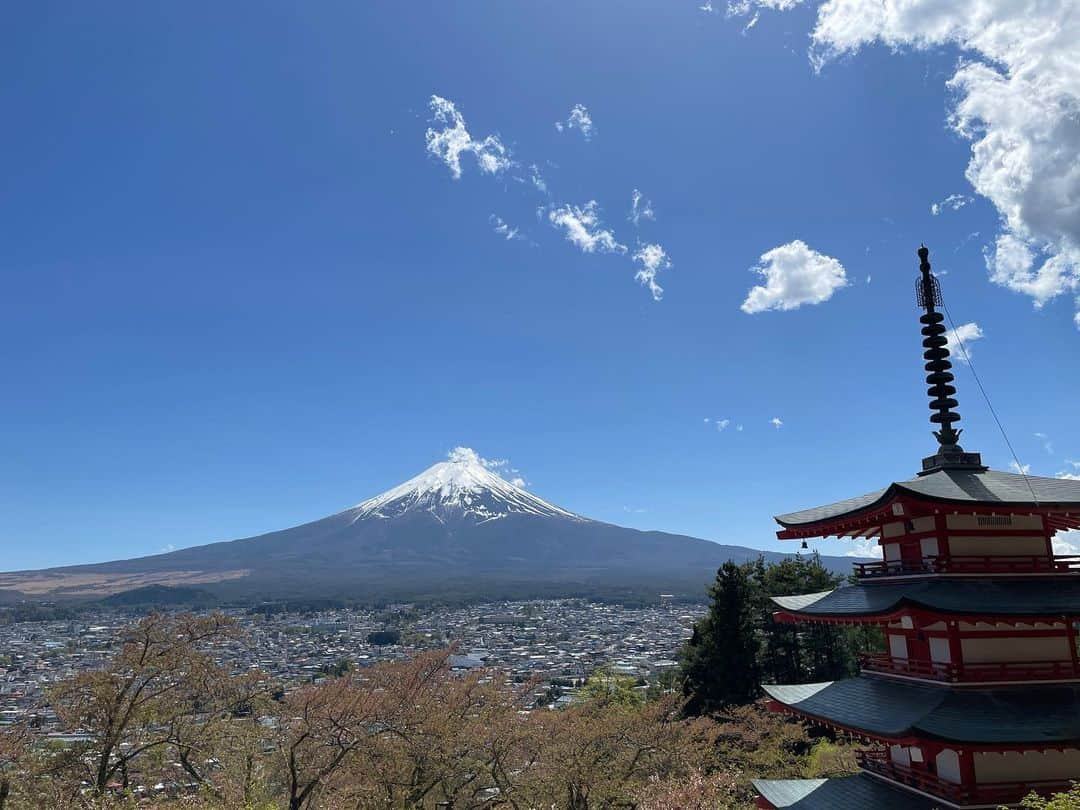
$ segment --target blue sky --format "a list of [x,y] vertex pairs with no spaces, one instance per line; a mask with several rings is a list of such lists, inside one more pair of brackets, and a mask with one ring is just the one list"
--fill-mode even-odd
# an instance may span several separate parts
[[[1021,458],[1034,474],[1078,473],[1076,275],[1069,195],[1016,204],[971,152],[999,122],[963,128],[995,112],[960,108],[980,90],[954,81],[965,64],[991,64],[994,55],[968,31],[907,47],[920,30],[870,30],[856,43],[832,39],[817,4],[745,3],[740,13],[702,10],[700,2],[192,4],[27,3],[9,11],[0,58],[0,225],[3,363],[0,570],[129,557],[282,528],[345,508],[410,477],[460,444],[513,463],[538,496],[593,518],[764,548],[792,549],[775,539],[770,515],[862,493],[911,474],[931,451],[913,290],[919,242],[927,243],[956,324],[970,324],[972,357]],[[1011,458],[965,367],[958,371],[965,446],[999,469]],[[634,276],[647,260],[656,268],[661,301]],[[459,179],[447,163],[446,142],[461,144]],[[631,221],[635,188],[654,213]],[[435,121],[433,95],[453,106]],[[807,54],[832,56],[817,72]]]

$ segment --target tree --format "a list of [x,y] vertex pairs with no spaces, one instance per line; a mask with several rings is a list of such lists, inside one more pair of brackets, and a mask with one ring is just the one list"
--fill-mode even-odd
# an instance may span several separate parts
[[[281,736],[277,747],[283,766],[283,781],[288,807],[292,810],[313,806],[321,791],[331,795],[342,792],[342,774],[373,773],[386,765],[384,751],[387,740],[407,738],[415,732],[413,724],[417,712],[429,709],[432,683],[444,672],[448,651],[420,655],[410,661],[381,664],[351,676],[331,679],[321,684],[303,687],[286,695],[284,705],[285,720],[280,727]],[[363,790],[365,783],[359,783],[352,791]],[[353,806],[366,806],[357,800]],[[345,778],[346,785],[356,780]]]
[[760,560],[753,570],[764,638],[762,665],[763,674],[769,682],[787,683],[836,679],[853,673],[853,658],[840,628],[825,624],[799,624],[779,623],[772,620],[772,615],[777,609],[770,597],[815,593],[834,589],[841,583],[841,577],[832,574],[822,566],[817,553],[808,558],[799,555],[765,567]]
[[[1033,793],[1024,798],[1020,806],[1026,810],[1080,810],[1080,783],[1073,782],[1069,790],[1057,793],[1045,798]],[[1002,810],[1006,810],[1003,805]]]
[[[231,714],[252,696],[246,687],[260,680],[257,675],[234,679],[230,671],[215,663],[204,647],[236,636],[233,622],[219,613],[200,618],[188,614],[173,616],[153,613],[129,630],[118,653],[99,670],[83,672],[54,688],[49,695],[50,702],[67,727],[83,729],[92,738],[85,748],[92,770],[87,776],[96,793],[101,794],[117,779],[121,788],[128,788],[130,771],[139,759],[173,745],[184,762],[192,751],[208,754],[208,749],[194,740],[206,740],[206,728],[214,725],[212,721]],[[207,722],[196,732],[196,718]],[[190,775],[198,777],[194,768],[189,768]]]
[[528,740],[531,747],[519,776],[519,794],[529,799],[517,807],[556,807],[568,810],[592,810],[596,808],[633,807],[635,795],[650,783],[681,779],[708,767],[714,756],[716,724],[708,718],[683,719],[681,701],[671,697],[641,706],[631,706],[601,699],[577,704],[563,711],[534,713],[529,722],[534,726]]
[[755,610],[754,589],[750,567],[737,565],[729,561],[721,567],[709,592],[711,603],[707,615],[696,624],[691,638],[682,652],[683,691],[687,699],[686,710],[691,715],[711,714],[722,710],[729,705],[749,702],[758,694],[760,679],[758,658],[761,644],[758,629],[759,617]]
[[642,690],[637,689],[638,683],[637,679],[627,675],[616,673],[609,667],[600,667],[592,672],[577,694],[577,698],[581,701],[601,701],[626,706],[642,706],[646,700]]

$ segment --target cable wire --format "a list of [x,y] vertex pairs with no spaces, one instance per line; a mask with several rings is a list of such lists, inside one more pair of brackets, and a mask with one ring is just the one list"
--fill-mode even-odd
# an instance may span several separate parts
[[953,336],[965,362],[968,366],[995,422],[1010,452],[1019,473],[1023,478],[1031,494],[1035,505],[1039,506],[1039,500],[1029,479],[1025,468],[1021,463],[995,410],[988,394],[980,379],[964,344],[957,331],[955,323],[947,306],[942,296],[942,306],[949,321]]

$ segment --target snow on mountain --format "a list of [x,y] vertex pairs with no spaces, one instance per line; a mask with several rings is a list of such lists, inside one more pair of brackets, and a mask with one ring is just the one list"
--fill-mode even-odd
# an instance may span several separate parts
[[582,521],[587,520],[547,502],[504,479],[492,469],[498,465],[486,461],[470,448],[458,447],[449,453],[448,460],[434,465],[410,480],[348,510],[353,522],[365,518],[392,518],[415,512],[427,512],[443,520],[449,517],[468,517],[479,523],[497,520],[511,514],[526,514]]

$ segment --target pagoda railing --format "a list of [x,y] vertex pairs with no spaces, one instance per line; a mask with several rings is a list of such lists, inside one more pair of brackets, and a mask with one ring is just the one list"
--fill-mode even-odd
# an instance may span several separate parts
[[892,657],[887,653],[860,653],[859,658],[861,668],[868,671],[924,678],[949,683],[1015,681],[1050,681],[1080,679],[1080,663],[1073,661],[1028,661],[961,663],[938,662],[920,659]]
[[1067,790],[1071,784],[1069,780],[1047,780],[984,782],[973,785],[962,785],[947,781],[928,771],[893,762],[886,751],[865,751],[858,754],[859,765],[865,770],[877,774],[897,783],[911,787],[957,804],[986,804],[1015,803],[1033,791],[1041,794]]
[[854,564],[855,573],[858,578],[928,574],[996,573],[1000,574],[1023,573],[1059,573],[1080,570],[1080,555],[955,555],[945,556],[926,556],[919,560],[909,561],[900,560],[880,561]]

